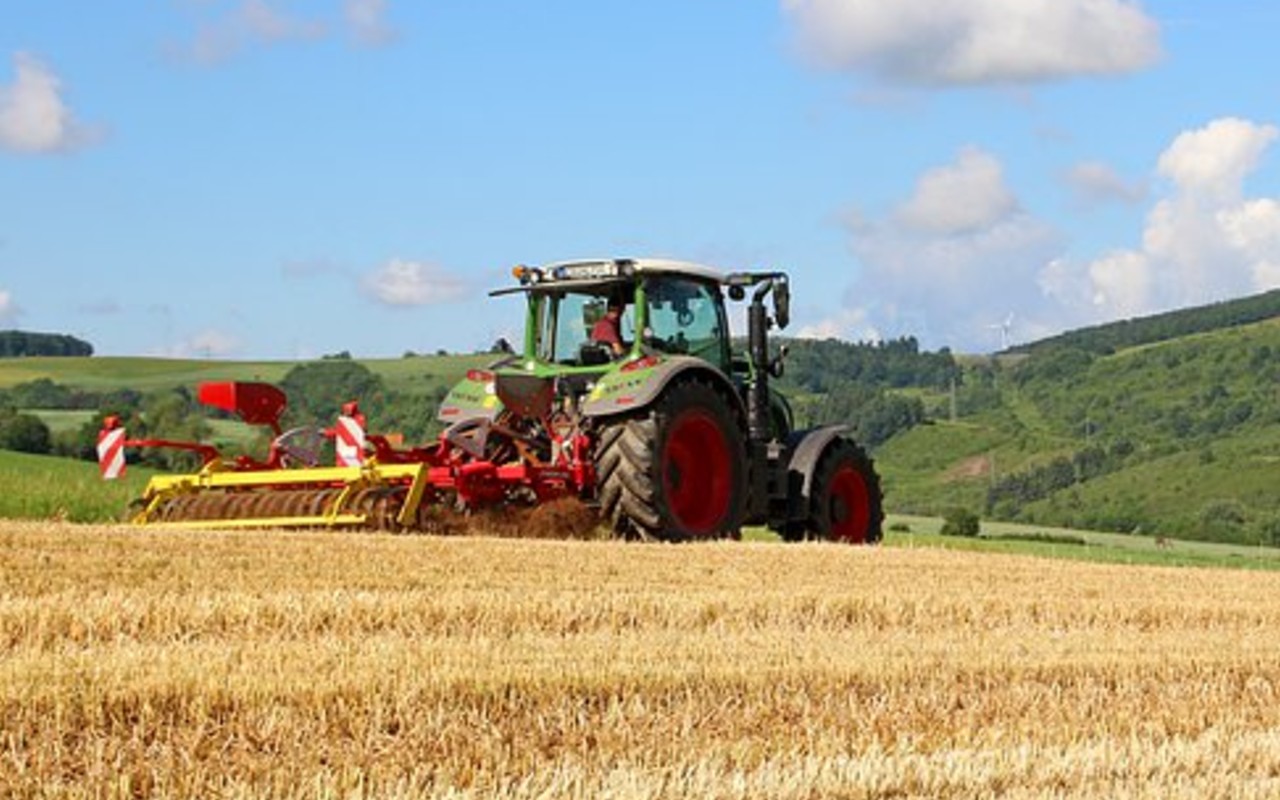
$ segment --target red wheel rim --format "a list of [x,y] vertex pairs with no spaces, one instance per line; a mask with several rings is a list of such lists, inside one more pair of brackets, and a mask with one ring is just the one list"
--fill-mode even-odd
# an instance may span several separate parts
[[865,543],[871,513],[868,488],[863,476],[854,466],[846,464],[840,467],[833,476],[825,498],[832,539],[849,543]]
[[683,529],[697,535],[714,534],[728,515],[732,491],[733,472],[728,443],[714,417],[703,411],[695,410],[684,413],[672,423],[662,461],[664,493],[672,519]]

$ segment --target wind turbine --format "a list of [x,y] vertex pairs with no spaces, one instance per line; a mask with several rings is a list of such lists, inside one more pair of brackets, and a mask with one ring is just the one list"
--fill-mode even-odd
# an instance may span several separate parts
[[1010,312],[1002,323],[988,324],[988,328],[1000,331],[1001,349],[1003,351],[1008,349],[1009,345],[1009,333],[1013,322],[1014,316],[1013,312]]

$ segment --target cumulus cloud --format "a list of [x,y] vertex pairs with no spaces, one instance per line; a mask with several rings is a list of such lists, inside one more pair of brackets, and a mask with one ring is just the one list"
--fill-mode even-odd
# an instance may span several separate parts
[[829,68],[866,72],[885,83],[915,86],[935,86],[1036,83],[1079,76],[1128,73],[1151,65],[1160,56],[1159,25],[1134,2],[1119,0],[921,0],[782,0],[783,9],[796,23],[801,52]]
[[1265,152],[1280,133],[1275,126],[1227,117],[1178,135],[1157,160],[1157,174],[1168,181],[1165,190],[1148,212],[1138,247],[1115,251],[1082,265],[1057,262],[1041,276],[1047,294],[1097,320],[1139,315],[1190,305],[1195,305],[1280,287],[1280,198],[1246,198],[1244,181],[1257,169]]
[[852,250],[862,269],[845,296],[846,311],[814,327],[814,333],[834,333],[844,338],[863,338],[858,331],[871,331],[891,337],[905,334],[918,335],[935,344],[970,346],[984,343],[992,324],[1006,319],[1011,311],[1030,319],[1041,296],[1035,282],[1036,272],[1061,246],[1058,232],[1026,211],[1004,180],[1002,164],[993,155],[976,148],[964,148],[951,163],[926,171],[918,180],[911,195],[879,218],[852,213],[846,221]]
[[21,311],[13,297],[11,291],[0,289],[0,323],[6,323],[14,321],[20,315]]
[[245,0],[220,16],[201,22],[192,40],[172,48],[179,57],[202,64],[214,64],[222,62],[246,50],[291,41],[306,41],[320,39],[327,34],[327,26],[323,21],[290,15],[266,0]]
[[461,298],[466,290],[464,282],[458,278],[431,264],[394,259],[363,278],[362,286],[365,293],[378,302],[393,306],[418,306],[445,303]]
[[914,194],[897,212],[898,219],[905,227],[926,233],[945,234],[959,234],[979,231],[990,227],[1017,210],[1017,201],[1004,183],[1002,166],[993,156],[976,148],[965,148],[959,155],[955,163],[929,170],[918,180]]
[[1171,180],[1182,194],[1204,200],[1229,202],[1240,196],[1245,176],[1254,171],[1263,153],[1277,137],[1278,129],[1271,125],[1260,125],[1238,118],[1224,118],[1213,121],[1201,129],[1185,132],[1179,135],[1160,157],[1157,166],[1158,173]]
[[388,22],[386,0],[344,0],[330,12],[314,16],[303,16],[287,11],[283,0],[216,0],[202,4],[188,4],[201,18],[192,37],[187,41],[170,44],[169,51],[178,59],[205,65],[219,64],[252,49],[264,48],[283,43],[317,41],[345,32],[351,42],[362,47],[380,47],[396,41],[397,33]]
[[344,16],[348,30],[355,41],[364,46],[376,47],[388,44],[395,40],[396,34],[386,21],[386,0],[346,0],[344,6]]
[[[916,334],[930,346],[996,349],[1001,321],[1014,314],[1011,342],[1027,341],[1070,328],[1212,302],[1280,287],[1280,197],[1248,196],[1247,186],[1280,135],[1277,126],[1227,117],[1177,135],[1155,160],[1153,198],[1134,246],[1111,248],[1090,259],[1067,258],[1065,235],[1024,208],[1006,181],[997,158],[973,147],[961,150],[952,162],[923,172],[910,195],[880,215],[849,214],[845,223],[860,271],[849,277],[842,310],[805,328],[806,335],[861,338],[861,330],[874,330],[888,337]],[[1076,177],[1103,195],[1125,197],[1140,184],[1123,181],[1105,167],[1076,171]]]
[[803,325],[793,334],[798,338],[823,340],[828,339],[840,339],[848,341],[881,341],[883,337],[878,329],[871,323],[868,311],[864,308],[849,308],[840,310],[834,314]]
[[57,75],[32,55],[19,52],[13,56],[15,78],[12,84],[0,85],[0,147],[22,153],[47,153],[68,151],[92,143],[96,137],[96,133],[78,121],[63,99],[61,82]]
[[1144,181],[1127,181],[1106,164],[1095,161],[1085,161],[1074,165],[1067,173],[1066,180],[1078,203],[1084,206],[1093,206],[1109,202],[1117,202],[1125,204],[1135,204],[1140,202],[1146,197],[1147,189]]

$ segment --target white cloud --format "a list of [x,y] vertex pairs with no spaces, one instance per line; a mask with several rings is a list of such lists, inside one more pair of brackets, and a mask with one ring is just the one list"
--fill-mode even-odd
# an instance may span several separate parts
[[782,8],[796,20],[802,51],[827,67],[868,72],[886,83],[925,86],[1032,83],[1080,76],[1126,73],[1151,65],[1160,55],[1158,24],[1135,3],[1120,0],[883,0],[782,0]]
[[344,15],[348,29],[357,43],[373,47],[385,45],[395,40],[396,34],[386,21],[386,0],[344,0]]
[[1066,179],[1078,202],[1088,207],[1106,202],[1117,202],[1127,204],[1138,203],[1146,197],[1147,189],[1143,181],[1130,182],[1124,179],[1109,166],[1098,161],[1085,161],[1075,165],[1067,172]]
[[206,329],[172,345],[153,352],[154,355],[171,358],[225,358],[236,354],[242,349],[242,342],[234,335],[214,329]]
[[1243,202],[1234,208],[1219,212],[1218,221],[1228,244],[1247,259],[1255,288],[1261,291],[1280,287],[1280,199],[1265,198]]
[[943,234],[954,234],[978,231],[991,226],[1017,210],[1017,203],[1012,193],[1004,184],[1002,166],[993,156],[975,148],[965,148],[959,155],[955,163],[930,170],[918,180],[914,194],[898,211],[898,218],[908,227],[924,232]]
[[62,86],[59,77],[33,56],[19,52],[12,57],[16,75],[13,84],[0,85],[0,147],[22,153],[47,153],[71,150],[93,142],[95,133],[80,123],[62,98]]
[[801,326],[794,334],[797,338],[822,340],[829,339],[839,339],[847,341],[879,341],[883,338],[880,333],[870,321],[870,315],[865,308],[849,308],[840,310],[833,315]]
[[[1037,319],[1045,300],[1036,283],[1037,271],[1061,246],[1055,229],[1026,212],[1003,178],[1003,169],[996,157],[971,147],[960,152],[954,162],[928,171],[918,181],[912,196],[878,220],[852,215],[847,222],[853,252],[863,269],[846,294],[845,319],[888,337],[910,334],[923,337],[931,344],[965,347],[985,342],[990,326],[1015,312],[1020,319]],[[839,316],[812,327],[817,334],[841,328]]]
[[326,36],[327,26],[321,21],[291,16],[265,0],[245,0],[221,17],[203,22],[198,28],[192,41],[176,48],[178,56],[203,64],[219,63],[255,46],[268,46],[282,42],[315,40]]
[[224,0],[187,5],[203,16],[189,41],[170,46],[172,53],[180,59],[208,65],[220,63],[251,49],[267,47],[282,43],[316,41],[328,38],[333,31],[345,31],[353,43],[363,47],[380,47],[395,41],[397,33],[387,21],[387,4],[385,0],[342,0],[339,18],[330,15],[305,17],[288,11],[283,0],[238,0],[229,3]]
[[1225,299],[1280,287],[1280,198],[1245,198],[1245,180],[1256,170],[1267,148],[1277,137],[1277,128],[1228,117],[1180,134],[1159,157],[1156,170],[1171,183],[1147,213],[1138,248],[1110,253],[1084,265],[1057,263],[1042,274],[1042,283],[1052,296],[1076,310],[1087,309],[1092,322],[1134,316]]
[[8,323],[17,319],[21,312],[21,310],[14,300],[11,292],[7,290],[0,290],[0,322]]
[[[807,327],[806,334],[845,336],[862,325],[891,337],[915,333],[929,346],[994,349],[991,329],[1013,312],[1012,342],[1026,341],[1074,327],[1212,302],[1280,287],[1280,197],[1248,197],[1245,188],[1280,135],[1276,126],[1223,118],[1176,136],[1156,160],[1156,192],[1134,246],[1114,248],[1092,259],[1066,259],[1064,238],[1054,227],[1027,212],[1006,182],[997,158],[976,149],[962,150],[953,162],[924,172],[905,201],[876,218],[852,213],[846,222],[860,271],[844,295],[846,309]],[[1075,179],[1100,193],[1126,197],[1128,184],[1101,165],[1074,171]]]
[[366,294],[379,302],[394,306],[419,306],[449,302],[460,298],[465,292],[465,283],[432,264],[394,259],[363,278],[362,287]]
[[1107,317],[1132,317],[1143,312],[1149,295],[1151,274],[1149,261],[1144,254],[1132,251],[1116,251],[1089,264],[1089,276],[1092,293],[1089,299],[1093,306],[1103,311]]
[[1212,122],[1203,128],[1182,133],[1160,157],[1157,167],[1159,174],[1172,180],[1180,191],[1210,200],[1227,201],[1240,196],[1245,176],[1254,171],[1262,154],[1276,138],[1280,131],[1274,125],[1260,125],[1237,118],[1223,118]]

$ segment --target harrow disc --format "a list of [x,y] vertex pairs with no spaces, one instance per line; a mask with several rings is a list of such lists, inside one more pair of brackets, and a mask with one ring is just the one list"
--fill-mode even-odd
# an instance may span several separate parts
[[284,527],[331,527],[337,525],[383,531],[396,531],[402,529],[397,520],[406,495],[406,488],[395,486],[376,486],[347,489],[340,487],[289,489],[267,487],[235,490],[205,489],[175,494],[163,500],[151,511],[145,522],[169,524],[227,522],[229,527],[237,526],[278,524]]

